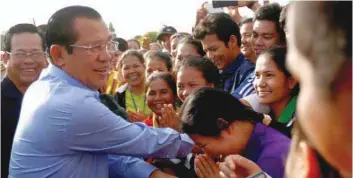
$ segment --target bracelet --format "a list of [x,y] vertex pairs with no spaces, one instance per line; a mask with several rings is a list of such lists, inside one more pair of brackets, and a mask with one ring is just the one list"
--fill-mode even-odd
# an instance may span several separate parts
[[261,171],[262,172],[259,172],[247,177],[248,178],[273,178],[270,176],[265,172]]

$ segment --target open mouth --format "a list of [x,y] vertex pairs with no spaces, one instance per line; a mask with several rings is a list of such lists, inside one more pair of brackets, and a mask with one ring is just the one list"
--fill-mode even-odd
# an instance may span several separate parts
[[109,68],[107,67],[104,68],[96,69],[94,71],[103,75],[108,74],[109,70]]
[[271,91],[259,91],[257,92],[259,97],[264,97],[272,93]]
[[138,75],[136,74],[131,74],[128,76],[128,80],[131,81],[136,81],[138,79]]
[[25,68],[27,69],[22,69],[23,72],[35,72],[36,71],[35,68]]

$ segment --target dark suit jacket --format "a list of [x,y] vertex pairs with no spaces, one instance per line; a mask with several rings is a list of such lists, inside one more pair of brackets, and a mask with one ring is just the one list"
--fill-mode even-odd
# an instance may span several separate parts
[[1,138],[1,166],[2,164],[1,170],[2,174],[1,177],[8,177],[8,172],[9,164],[11,149],[15,132],[17,125],[20,113],[22,100],[24,95],[19,91],[11,80],[6,76],[1,82]]

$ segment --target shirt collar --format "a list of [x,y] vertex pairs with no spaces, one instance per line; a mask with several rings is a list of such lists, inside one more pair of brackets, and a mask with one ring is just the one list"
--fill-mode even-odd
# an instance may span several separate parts
[[1,90],[2,95],[12,98],[18,99],[22,99],[23,97],[23,95],[18,89],[15,85],[8,77],[9,76],[5,76],[1,82],[1,88],[2,92]]
[[48,69],[46,69],[49,75],[52,75],[61,79],[67,82],[69,84],[78,87],[88,90],[89,90],[98,94],[99,94],[99,92],[90,88],[86,85],[82,83],[67,73],[61,69],[51,64],[48,67]]
[[246,60],[245,56],[241,53],[223,70],[224,75],[225,74],[231,74],[235,72],[240,66],[243,62],[244,61]]

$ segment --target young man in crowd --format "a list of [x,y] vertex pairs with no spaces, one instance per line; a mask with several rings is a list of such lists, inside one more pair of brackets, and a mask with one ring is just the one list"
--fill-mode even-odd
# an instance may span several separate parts
[[204,49],[207,55],[207,57],[213,61],[221,72],[221,83],[220,87],[229,93],[235,93],[236,98],[241,98],[248,95],[254,91],[254,89],[251,82],[245,79],[254,71],[254,65],[248,60],[245,57],[240,51],[241,41],[241,37],[238,25],[232,20],[228,14],[222,13],[217,13],[213,14],[210,14],[199,24],[195,27],[194,35],[196,38],[201,40]]
[[162,51],[171,53],[171,41],[170,37],[174,34],[178,32],[177,31],[174,27],[170,26],[164,26],[160,31],[157,36],[157,40],[163,47]]
[[244,17],[240,22],[239,24],[241,36],[241,51],[247,59],[248,59],[253,63],[255,64],[256,60],[256,56],[254,51],[252,48],[251,43],[251,39],[253,28],[253,19],[250,17]]
[[20,113],[22,100],[24,94],[28,88],[39,76],[42,70],[46,65],[45,43],[36,26],[29,24],[17,24],[9,29],[5,36],[4,43],[4,52],[2,55],[6,68],[7,73],[5,77],[1,82],[1,122],[2,124],[1,133],[3,137],[2,144],[1,162],[2,166],[2,177],[7,177],[10,158],[10,154],[14,136]]
[[113,54],[118,50],[117,44],[111,41],[111,36],[99,13],[90,7],[80,6],[69,6],[57,11],[49,18],[46,36],[46,44],[50,50],[51,64],[42,74],[40,78],[29,87],[24,97],[19,121],[15,135],[11,155],[9,177],[22,178],[20,177],[33,178],[50,176],[57,177],[138,177],[157,177],[166,175],[141,159],[128,156],[149,157],[174,158],[178,156],[183,157],[190,153],[193,143],[190,138],[169,128],[154,128],[148,127],[144,124],[132,124],[117,116],[100,102],[97,90],[106,82]]
[[138,40],[134,39],[131,39],[127,41],[128,45],[128,49],[130,49],[139,50],[140,48],[140,44]]
[[255,13],[253,20],[252,46],[257,56],[259,56],[262,51],[268,48],[275,46],[286,46],[286,41],[285,34],[283,29],[280,25],[279,19],[281,11],[280,5],[276,3],[272,3],[267,5],[260,7]]

